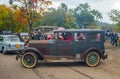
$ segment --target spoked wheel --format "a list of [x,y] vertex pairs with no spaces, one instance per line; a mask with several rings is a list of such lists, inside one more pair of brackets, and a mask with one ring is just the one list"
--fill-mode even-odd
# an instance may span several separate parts
[[23,54],[21,60],[22,65],[27,68],[32,68],[36,66],[38,59],[38,58],[36,54],[32,52],[27,52]]
[[88,66],[93,67],[97,66],[98,65],[100,61],[100,57],[98,53],[96,52],[89,52],[86,56],[85,61]]

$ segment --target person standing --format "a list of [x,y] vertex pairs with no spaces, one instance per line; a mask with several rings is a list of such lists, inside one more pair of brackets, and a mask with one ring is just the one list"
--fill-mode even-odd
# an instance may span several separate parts
[[112,45],[113,45],[117,46],[118,40],[118,36],[117,32],[114,32],[113,35],[113,41]]
[[45,32],[43,32],[41,36],[41,40],[46,40],[47,38],[47,36]]

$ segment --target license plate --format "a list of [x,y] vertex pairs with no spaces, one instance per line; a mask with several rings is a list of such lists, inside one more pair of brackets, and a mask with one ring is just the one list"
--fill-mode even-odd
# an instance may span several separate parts
[[20,44],[16,44],[16,48],[20,48]]

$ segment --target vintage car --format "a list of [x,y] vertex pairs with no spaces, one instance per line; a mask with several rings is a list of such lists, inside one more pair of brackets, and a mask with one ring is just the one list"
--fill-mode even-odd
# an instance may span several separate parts
[[24,48],[24,43],[20,41],[19,37],[16,35],[0,35],[0,51],[4,54],[5,54],[9,51],[10,52],[14,52],[19,50],[23,50]]
[[85,62],[88,66],[93,67],[98,65],[100,61],[100,59],[104,59],[103,60],[107,58],[107,54],[105,54],[105,49],[104,44],[105,38],[104,40],[105,34],[105,32],[101,30],[97,30],[79,29],[76,29],[72,30],[55,30],[54,33],[54,38],[49,40],[33,40],[29,41],[29,47],[26,48],[16,56],[16,60],[18,60],[18,58],[21,58],[21,63],[24,67],[28,68],[32,68],[35,67],[39,60],[46,62],[51,62],[57,60],[56,62],[61,61],[81,61]]
[[25,42],[25,41],[29,40],[29,34],[26,32],[22,32],[19,34],[21,41]]

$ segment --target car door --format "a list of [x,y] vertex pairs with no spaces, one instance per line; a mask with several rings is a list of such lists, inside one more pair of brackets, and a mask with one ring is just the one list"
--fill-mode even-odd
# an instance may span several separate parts
[[73,49],[73,51],[75,55],[80,54],[85,52],[88,46],[88,42],[87,38],[88,40],[87,33],[81,32],[75,32],[74,35]]
[[0,51],[2,51],[4,46],[5,49],[5,42],[7,41],[4,41],[4,36],[0,36]]
[[48,49],[49,55],[50,56],[56,57],[57,55],[57,33],[55,33],[51,35],[51,39],[49,41],[49,46],[48,44],[49,48],[48,46],[49,51]]
[[2,51],[3,43],[3,36],[0,36],[0,51]]
[[49,40],[49,48],[48,46],[49,50],[49,57],[50,55],[53,56],[57,56],[57,41],[55,40]]
[[73,56],[73,40],[72,35],[73,37],[72,33],[70,33],[64,32],[66,33],[62,33],[61,35],[58,35],[58,38],[61,36],[62,38],[63,39],[59,39],[57,41],[57,55],[62,56]]

